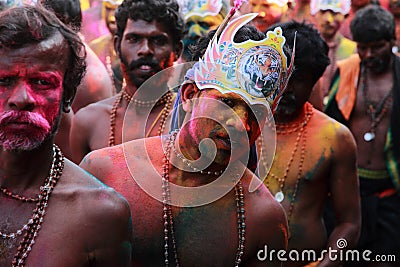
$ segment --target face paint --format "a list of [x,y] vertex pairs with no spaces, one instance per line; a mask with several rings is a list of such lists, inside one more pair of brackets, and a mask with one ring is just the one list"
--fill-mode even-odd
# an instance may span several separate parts
[[57,128],[61,110],[61,106],[63,91],[63,79],[66,68],[69,55],[69,49],[67,43],[56,35],[51,38],[40,43],[17,49],[0,48],[0,145],[3,149],[14,150],[30,150],[35,148],[48,138],[53,136]]

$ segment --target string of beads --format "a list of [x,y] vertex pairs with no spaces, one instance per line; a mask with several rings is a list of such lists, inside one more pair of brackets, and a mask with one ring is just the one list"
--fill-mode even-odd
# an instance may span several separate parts
[[[154,105],[159,103],[161,104],[165,104],[163,108],[156,118],[148,131],[145,136],[145,138],[149,136],[157,121],[160,120],[159,127],[157,134],[160,135],[164,132],[166,120],[167,120],[172,104],[173,94],[169,91],[163,95],[161,99],[157,103],[157,100],[152,101],[143,101],[134,99],[133,96],[126,92],[125,87],[117,96],[115,101],[111,110],[110,119],[110,125],[108,146],[115,146],[115,131],[116,119],[118,107],[121,102],[123,98],[128,102],[128,105],[132,102],[134,105],[144,107],[150,107]],[[154,104],[148,104],[151,102]]]
[[43,186],[40,187],[40,192],[36,198],[31,198],[25,197],[19,194],[9,193],[10,192],[7,188],[7,193],[2,192],[8,197],[24,202],[37,202],[35,209],[33,210],[31,218],[19,229],[11,233],[5,233],[4,231],[0,231],[0,237],[4,239],[15,239],[23,234],[24,234],[16,253],[12,261],[12,267],[17,267],[24,266],[26,260],[35,242],[36,237],[37,237],[45,216],[51,194],[63,172],[64,164],[64,157],[58,146],[53,145],[53,159],[49,174],[46,178]]
[[[164,232],[164,260],[165,266],[169,266],[169,243],[172,243],[172,249],[176,267],[180,266],[177,251],[177,247],[175,235],[173,218],[171,206],[171,195],[169,183],[169,162],[171,149],[174,147],[175,142],[178,131],[173,131],[167,139],[167,144],[163,162],[162,172],[162,188],[163,210]],[[245,221],[245,206],[242,182],[239,180],[235,187],[235,198],[237,211],[238,237],[239,238],[237,252],[235,258],[235,267],[239,267],[244,252],[245,244],[245,230],[246,226]],[[169,241],[169,237],[171,237],[171,242]]]

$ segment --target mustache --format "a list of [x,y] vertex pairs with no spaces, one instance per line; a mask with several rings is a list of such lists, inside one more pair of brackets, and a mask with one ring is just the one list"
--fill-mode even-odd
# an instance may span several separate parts
[[0,125],[4,125],[10,123],[16,122],[19,123],[27,123],[36,127],[41,128],[47,131],[51,128],[48,122],[44,117],[39,114],[34,112],[21,111],[9,110],[11,111],[7,111],[0,115]]
[[381,64],[382,62],[382,60],[378,58],[370,58],[362,60],[362,64],[364,65],[368,64],[372,64],[376,65],[377,64]]
[[147,65],[154,69],[158,67],[159,63],[158,61],[153,58],[140,58],[140,59],[132,61],[131,62],[128,67],[130,71],[131,70],[137,68],[143,65]]

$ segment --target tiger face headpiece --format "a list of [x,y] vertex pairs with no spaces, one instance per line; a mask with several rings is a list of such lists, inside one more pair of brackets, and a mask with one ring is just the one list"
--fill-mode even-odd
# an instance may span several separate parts
[[240,95],[250,104],[262,104],[270,107],[274,111],[286,87],[289,78],[291,74],[294,58],[294,48],[292,54],[291,63],[287,67],[287,58],[283,51],[283,47],[285,43],[285,38],[282,34],[282,30],[279,26],[272,31],[267,32],[265,39],[258,41],[250,40],[240,43],[235,43],[233,40],[236,33],[241,27],[255,18],[258,14],[250,13],[239,17],[231,21],[222,32],[218,40],[216,38],[211,41],[207,48],[203,58],[194,67],[194,80],[199,90],[212,88],[218,90],[222,93],[234,92]]

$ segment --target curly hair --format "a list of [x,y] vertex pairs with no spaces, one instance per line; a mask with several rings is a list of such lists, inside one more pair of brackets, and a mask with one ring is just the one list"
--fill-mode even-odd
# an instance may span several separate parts
[[316,28],[314,28],[313,24],[308,24],[305,22],[298,22],[293,20],[288,22],[276,23],[267,30],[272,30],[278,26],[282,28],[283,34],[286,39],[286,44],[284,45],[293,50],[294,38],[296,32],[296,47],[294,63],[295,69],[293,76],[302,75],[302,74],[312,72],[313,76],[313,83],[317,82],[324,72],[326,68],[330,63],[330,60],[328,54],[329,48],[326,42],[322,38],[320,34]]
[[393,15],[388,11],[379,6],[375,5],[369,5],[357,11],[350,25],[350,27],[354,41],[359,42],[366,43],[376,41],[385,40],[390,41],[396,39],[395,30],[395,23]]
[[116,35],[122,39],[123,33],[126,27],[128,18],[135,21],[142,20],[149,22],[156,21],[166,26],[171,35],[174,47],[179,44],[183,37],[184,31],[184,22],[179,10],[179,6],[176,0],[124,0],[115,12],[115,16],[117,27]]
[[[264,33],[263,33],[253,26],[251,25],[244,25],[237,31],[234,37],[234,42],[239,43],[249,40],[259,41],[265,38],[265,37]],[[200,37],[195,46],[191,47],[192,53],[193,53],[192,60],[193,61],[197,61],[202,57],[206,50],[209,43],[213,37],[216,31],[217,30],[211,30],[206,36]]]
[[45,7],[54,11],[54,12],[61,21],[72,28],[76,32],[80,32],[82,25],[82,13],[80,4],[80,0],[40,0],[40,3]]
[[68,44],[70,52],[68,66],[65,72],[63,83],[64,93],[69,92],[75,95],[77,88],[81,81],[86,71],[86,51],[84,45],[79,37],[73,30],[68,27],[57,18],[54,13],[48,11],[39,4],[35,6],[23,6],[6,9],[0,13],[0,49],[4,47],[11,49],[17,49],[32,45],[37,44],[52,37],[59,32]]

